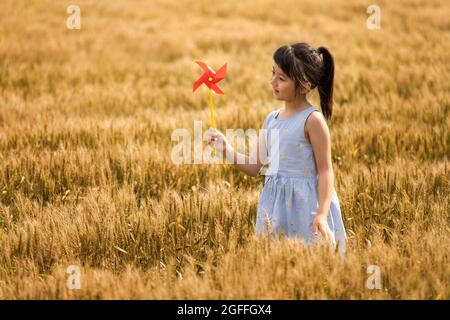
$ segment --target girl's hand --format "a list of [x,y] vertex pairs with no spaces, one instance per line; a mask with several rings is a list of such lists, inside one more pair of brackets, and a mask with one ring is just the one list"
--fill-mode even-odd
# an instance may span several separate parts
[[234,149],[233,148],[226,138],[223,134],[223,133],[218,130],[215,128],[211,128],[206,131],[206,139],[209,145],[211,146],[215,146],[217,150],[217,151],[222,153],[225,158],[226,155],[226,151],[230,152]]
[[327,220],[327,216],[325,214],[321,214],[317,213],[315,217],[313,222],[312,229],[313,233],[316,235],[320,232],[321,235],[324,240],[329,244],[333,244],[333,234],[330,228],[329,227]]

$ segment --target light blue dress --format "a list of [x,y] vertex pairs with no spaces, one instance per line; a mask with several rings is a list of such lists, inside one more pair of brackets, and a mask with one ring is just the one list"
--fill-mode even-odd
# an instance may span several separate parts
[[[289,237],[299,237],[307,243],[313,243],[320,237],[313,234],[312,225],[318,206],[318,185],[317,172],[312,145],[305,139],[304,130],[305,121],[313,111],[321,112],[313,106],[310,107],[286,119],[278,119],[277,116],[282,109],[272,111],[266,118],[264,124],[266,143],[268,154],[268,169],[264,172],[265,176],[264,186],[259,200],[257,213],[256,230],[257,235],[263,234],[267,236],[268,227],[275,234],[283,234]],[[347,237],[342,218],[338,196],[334,187],[328,217],[328,223],[334,237],[334,245],[338,245],[339,253],[344,254]]]

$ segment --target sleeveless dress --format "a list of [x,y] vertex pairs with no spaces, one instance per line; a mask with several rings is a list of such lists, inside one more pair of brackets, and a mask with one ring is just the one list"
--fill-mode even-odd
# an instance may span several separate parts
[[[305,122],[311,113],[318,110],[313,105],[306,109],[286,119],[277,119],[278,115],[282,109],[272,111],[266,118],[263,125],[268,155],[268,167],[265,173],[264,186],[258,204],[256,224],[256,232],[257,236],[263,233],[266,237],[269,229],[275,234],[283,234],[288,237],[297,237],[309,244],[313,243],[320,237],[312,232],[312,225],[318,206],[318,181],[314,155],[312,146],[306,139],[304,133]],[[339,254],[344,255],[347,237],[342,218],[339,201],[335,188],[333,188],[331,203],[327,220],[334,237],[334,246],[338,245]]]

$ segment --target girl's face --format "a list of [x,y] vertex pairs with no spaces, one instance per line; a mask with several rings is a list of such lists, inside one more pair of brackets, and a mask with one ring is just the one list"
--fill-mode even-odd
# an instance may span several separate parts
[[[283,73],[276,63],[274,63],[272,71],[272,75],[270,80],[273,90],[274,96],[279,100],[290,101],[295,99],[295,84],[293,80]],[[301,88],[298,88],[298,93],[303,94],[307,92],[302,92]]]
[[275,62],[272,71],[272,75],[270,80],[273,90],[274,96],[279,100],[293,100],[295,93],[295,86],[294,81],[284,74],[282,70],[278,66]]

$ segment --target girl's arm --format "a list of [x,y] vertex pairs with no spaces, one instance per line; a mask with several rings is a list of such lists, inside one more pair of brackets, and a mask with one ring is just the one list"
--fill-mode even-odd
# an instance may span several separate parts
[[312,145],[318,174],[318,186],[319,206],[317,210],[317,214],[327,216],[329,211],[334,184],[334,176],[331,158],[331,142],[329,130],[326,122],[321,113],[313,112],[309,117],[306,125],[309,139]]
[[318,174],[318,208],[312,226],[312,231],[317,235],[319,231],[323,238],[329,243],[333,243],[333,234],[327,222],[327,218],[330,207],[334,183],[334,175],[332,167],[331,154],[331,146],[329,129],[322,114],[318,112],[313,112],[309,117],[309,121],[306,123],[309,139],[312,145]]
[[216,129],[211,128],[207,132],[207,140],[210,145],[216,145],[218,151],[223,153],[223,157],[227,159],[228,163],[235,164],[238,169],[251,176],[256,176],[265,162],[267,161],[267,153],[264,130],[261,130],[258,137],[256,148],[250,148],[251,154],[248,156],[239,152],[234,149],[223,134],[223,133]]
[[[227,156],[228,161],[236,165],[238,169],[251,176],[255,176],[259,173],[262,166],[267,160],[267,152],[265,140],[264,130],[259,132],[256,148],[249,148],[254,153],[247,156],[234,150],[230,145],[227,150],[228,156],[224,154],[224,157]],[[245,161],[242,160],[245,159]]]

